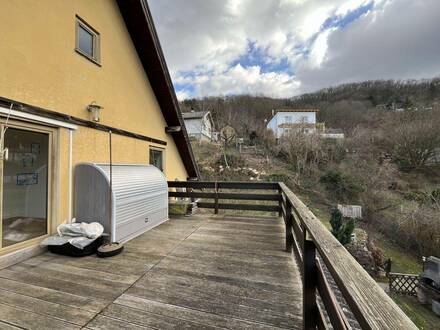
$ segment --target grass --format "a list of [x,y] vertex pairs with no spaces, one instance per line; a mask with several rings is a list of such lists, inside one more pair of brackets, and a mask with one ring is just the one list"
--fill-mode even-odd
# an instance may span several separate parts
[[402,249],[386,239],[376,234],[374,242],[379,248],[383,250],[386,258],[391,258],[392,262],[392,272],[402,273],[417,274],[421,273],[422,269],[422,265],[421,260],[415,256],[409,254],[409,253],[402,251]]
[[415,297],[407,296],[392,294],[391,297],[396,303],[414,323],[418,328],[424,330],[439,329],[440,317],[436,316],[431,310],[429,305],[421,305]]

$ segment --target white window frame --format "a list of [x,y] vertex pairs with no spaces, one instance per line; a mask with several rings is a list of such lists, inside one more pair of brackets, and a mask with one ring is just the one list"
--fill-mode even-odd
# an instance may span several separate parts
[[153,146],[150,145],[148,151],[149,154],[148,155],[149,161],[148,159],[149,164],[154,166],[155,165],[151,164],[150,151],[152,150],[161,152],[162,156],[162,169],[158,169],[161,170],[164,174],[165,172],[166,165],[165,160],[165,150],[166,149]]
[[[101,45],[100,34],[80,17],[77,14],[75,21],[75,51],[89,60],[98,65],[101,66],[101,56],[100,49]],[[85,30],[92,35],[92,41],[93,43],[92,48],[92,57],[84,51],[79,47],[79,27]]]

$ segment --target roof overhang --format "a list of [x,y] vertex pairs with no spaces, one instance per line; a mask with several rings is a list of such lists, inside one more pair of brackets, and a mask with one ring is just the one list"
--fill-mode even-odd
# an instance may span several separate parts
[[122,16],[144,69],[150,82],[153,91],[163,114],[165,120],[168,126],[181,126],[182,128],[179,132],[175,132],[171,134],[181,157],[189,177],[200,177],[198,168],[183,120],[177,99],[168,70],[149,8],[146,0],[116,0]]

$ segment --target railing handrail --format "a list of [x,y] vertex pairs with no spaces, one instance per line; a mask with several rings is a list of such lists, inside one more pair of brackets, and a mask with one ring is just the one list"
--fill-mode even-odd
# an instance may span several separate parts
[[[285,197],[285,203],[290,205],[296,219],[293,221],[299,221],[303,231],[304,241],[312,242],[333,278],[360,325],[364,329],[418,329],[408,317],[351,255],[345,248],[294,193],[283,183],[280,183],[281,190]],[[299,240],[293,229],[294,239]],[[307,273],[303,276],[307,279]]]
[[265,190],[278,190],[281,188],[277,182],[254,182],[232,181],[225,182],[221,181],[168,181],[168,187],[177,188],[182,188],[205,189],[216,189],[214,188],[223,189],[232,189]]

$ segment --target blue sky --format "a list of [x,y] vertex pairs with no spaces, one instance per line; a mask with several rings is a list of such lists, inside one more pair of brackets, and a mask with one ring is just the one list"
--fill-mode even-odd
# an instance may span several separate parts
[[426,78],[440,75],[440,66],[438,56],[440,49],[437,35],[440,25],[436,13],[440,12],[440,1],[434,0],[413,1],[407,0],[263,0],[255,7],[256,0],[149,0],[151,9],[177,94],[180,99],[216,95],[226,95],[247,93],[277,97],[290,97],[321,88],[348,82],[376,79],[393,79]]

